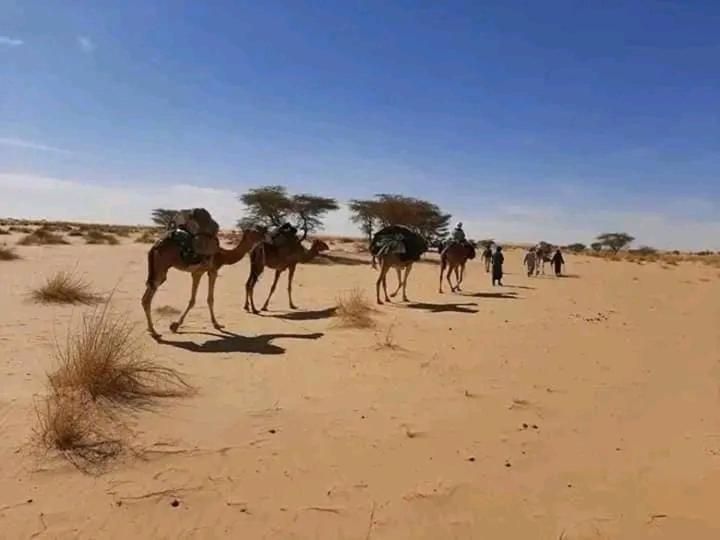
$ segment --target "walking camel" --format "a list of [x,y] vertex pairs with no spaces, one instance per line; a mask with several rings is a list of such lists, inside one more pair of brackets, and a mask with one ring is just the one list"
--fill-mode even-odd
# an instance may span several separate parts
[[[376,258],[380,263],[380,272],[376,284],[376,299],[378,304],[383,304],[380,295],[380,288],[382,284],[386,303],[390,301],[390,296],[395,297],[402,288],[403,301],[407,302],[407,281],[413,265],[428,248],[427,243],[423,237],[411,230],[403,226],[393,225],[379,231],[372,240],[370,250],[373,257],[372,261],[374,268]],[[392,267],[396,270],[398,278],[398,288],[388,297],[386,277],[388,272]]]
[[207,301],[212,323],[216,329],[222,328],[216,319],[214,312],[214,291],[219,269],[223,266],[236,264],[252,249],[265,238],[265,230],[250,229],[243,232],[240,242],[233,249],[226,249],[219,247],[216,253],[207,257],[197,264],[186,264],[183,259],[180,245],[170,237],[163,238],[151,247],[148,253],[148,274],[145,291],[141,303],[147,319],[148,330],[153,337],[160,337],[154,328],[151,311],[153,298],[158,289],[166,280],[168,271],[172,268],[191,274],[192,278],[191,296],[188,305],[178,320],[170,325],[171,331],[176,332],[195,303],[198,287],[203,274],[208,273],[208,292]]
[[[461,291],[460,286],[463,280],[465,268],[467,261],[475,258],[476,254],[475,248],[469,243],[453,243],[441,253],[441,266],[440,273],[439,292],[443,294],[443,275],[447,269],[446,278],[452,292]],[[454,287],[451,281],[451,274],[455,273],[456,284]]]
[[535,275],[539,275],[542,271],[543,276],[545,273],[544,269],[545,263],[551,263],[554,248],[552,245],[545,242],[540,242],[535,246],[535,250],[537,258]]
[[292,284],[297,264],[306,263],[315,258],[319,253],[329,250],[329,246],[321,240],[314,240],[310,249],[306,249],[297,238],[290,238],[286,245],[278,246],[268,242],[264,242],[253,249],[250,256],[251,260],[250,274],[246,283],[245,310],[259,313],[254,304],[254,288],[265,267],[275,270],[274,280],[267,298],[261,309],[263,312],[268,309],[269,302],[276,288],[280,275],[288,269],[288,283],[287,287],[290,309],[298,309],[292,299]]

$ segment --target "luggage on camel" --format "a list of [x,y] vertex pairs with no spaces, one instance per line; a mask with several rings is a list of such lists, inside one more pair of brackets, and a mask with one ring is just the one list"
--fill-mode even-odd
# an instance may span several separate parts
[[391,225],[377,232],[373,238],[370,247],[370,251],[373,257],[379,257],[390,254],[395,254],[402,260],[418,260],[422,254],[428,250],[428,245],[425,239],[421,235],[404,226],[398,225]]
[[179,210],[168,225],[168,230],[166,237],[177,243],[181,250],[181,255],[185,264],[198,264],[206,258],[215,254],[219,249],[219,241],[218,237],[219,225],[205,208]]
[[297,228],[289,223],[285,223],[270,234],[270,243],[277,247],[281,247],[299,242],[297,235]]

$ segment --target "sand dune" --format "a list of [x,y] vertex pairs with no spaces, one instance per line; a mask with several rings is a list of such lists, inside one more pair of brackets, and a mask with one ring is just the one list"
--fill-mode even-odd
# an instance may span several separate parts
[[[506,287],[493,288],[479,261],[469,264],[463,294],[437,294],[438,265],[417,264],[408,287],[411,303],[380,306],[372,329],[343,328],[333,316],[338,295],[357,287],[373,299],[375,273],[349,245],[337,243],[328,263],[300,266],[293,293],[301,311],[288,312],[283,280],[266,315],[253,317],[242,310],[248,261],[222,270],[216,293],[216,312],[227,333],[214,330],[203,302],[204,292],[180,334],[169,333],[172,314],[155,315],[163,338],[158,344],[146,335],[147,354],[185,373],[199,393],[133,416],[132,454],[127,454],[98,476],[84,474],[60,457],[39,454],[30,443],[35,418],[34,399],[43,392],[54,344],[88,307],[41,306],[30,301],[27,290],[58,270],[77,268],[100,292],[115,289],[112,305],[145,327],[139,300],[144,287],[146,246],[124,238],[120,246],[86,245],[73,238],[73,245],[17,247],[21,260],[0,261],[0,461],[0,538],[222,538],[382,538],[639,539],[720,539],[720,422],[718,396],[720,348],[720,283],[717,269],[687,262],[672,268],[567,256],[570,278],[528,278],[521,272],[521,251],[508,251]],[[189,295],[190,276],[174,271],[155,298],[155,306],[183,308]],[[255,294],[262,301],[272,280],[265,274]]]

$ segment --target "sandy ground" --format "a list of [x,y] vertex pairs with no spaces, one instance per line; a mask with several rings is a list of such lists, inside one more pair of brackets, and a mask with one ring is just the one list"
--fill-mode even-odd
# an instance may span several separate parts
[[[360,286],[373,299],[375,274],[368,265],[333,264],[300,266],[294,294],[301,311],[289,313],[283,280],[267,316],[250,316],[242,310],[247,260],[221,271],[216,300],[217,316],[235,336],[224,336],[213,329],[202,301],[189,316],[182,334],[170,334],[167,318],[157,321],[166,341],[158,344],[144,334],[148,354],[184,372],[200,392],[195,397],[170,401],[135,417],[132,445],[146,451],[143,458],[125,457],[100,476],[85,475],[60,458],[38,456],[30,445],[36,396],[42,393],[54,343],[87,308],[40,306],[28,301],[27,290],[57,270],[76,267],[101,291],[117,287],[113,305],[144,326],[140,304],[148,246],[124,242],[121,246],[18,247],[24,260],[0,263],[0,538],[234,538],[472,539],[720,539],[720,400],[720,282],[717,268],[688,264],[667,268],[568,256],[569,279],[522,276],[520,250],[506,254],[506,288],[493,289],[479,261],[469,265],[463,294],[437,294],[437,265],[420,263],[413,271],[409,292],[414,304],[381,307],[376,330],[340,329],[330,311],[343,291]],[[189,291],[189,275],[173,271],[154,304],[184,307]],[[262,301],[271,279],[266,274],[257,290]],[[399,349],[382,348],[388,332]]]

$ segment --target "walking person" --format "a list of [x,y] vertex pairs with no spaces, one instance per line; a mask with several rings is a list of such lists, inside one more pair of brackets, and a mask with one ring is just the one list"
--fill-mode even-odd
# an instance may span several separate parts
[[491,262],[493,254],[492,252],[491,245],[487,244],[482,254],[482,258],[484,263],[486,273],[489,273],[490,271]]
[[492,256],[492,282],[493,286],[497,285],[503,286],[502,282],[504,257],[501,246],[497,246],[495,252]]
[[527,273],[528,277],[532,277],[535,272],[536,265],[537,261],[537,255],[534,247],[531,247],[524,257],[523,263],[527,268]]
[[562,273],[562,269],[565,264],[564,259],[559,249],[557,249],[551,260],[554,267],[556,277],[561,277]]

